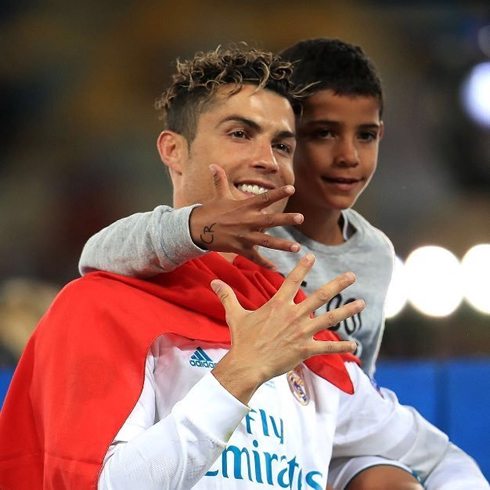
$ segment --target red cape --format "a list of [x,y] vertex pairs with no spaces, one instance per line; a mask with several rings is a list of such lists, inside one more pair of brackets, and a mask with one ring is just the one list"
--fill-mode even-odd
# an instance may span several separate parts
[[[105,453],[139,398],[143,385],[146,356],[153,340],[163,333],[172,333],[199,340],[229,342],[230,338],[221,303],[209,286],[212,279],[219,277],[234,289],[242,306],[253,311],[264,304],[277,290],[284,280],[281,276],[264,270],[239,256],[232,265],[216,254],[209,254],[203,258],[191,261],[169,274],[163,274],[149,281],[106,273],[94,273],[72,282],[63,289],[34,332],[17,367],[0,416],[0,490],[68,489],[73,490],[95,489]],[[306,363],[312,370],[345,391],[352,393],[353,387],[340,355],[311,357]],[[338,340],[337,336],[328,330],[318,336],[325,340]],[[343,358],[358,361],[354,356],[348,355]],[[295,301],[304,299],[302,292]]]

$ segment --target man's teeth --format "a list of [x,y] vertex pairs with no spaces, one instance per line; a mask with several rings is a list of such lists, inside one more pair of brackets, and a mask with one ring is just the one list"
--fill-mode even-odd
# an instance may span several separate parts
[[268,189],[255,185],[242,184],[238,186],[239,190],[246,193],[259,194],[265,193]]

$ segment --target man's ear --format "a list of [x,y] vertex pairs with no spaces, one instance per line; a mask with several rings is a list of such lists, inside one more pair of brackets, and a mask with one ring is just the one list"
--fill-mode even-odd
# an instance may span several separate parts
[[380,128],[378,136],[378,138],[380,141],[383,137],[384,133],[384,123],[382,120],[380,123]]
[[186,139],[181,135],[169,130],[164,130],[159,136],[157,140],[157,148],[162,162],[169,168],[170,174],[174,173],[178,175],[182,175],[182,167],[188,156],[188,147]]

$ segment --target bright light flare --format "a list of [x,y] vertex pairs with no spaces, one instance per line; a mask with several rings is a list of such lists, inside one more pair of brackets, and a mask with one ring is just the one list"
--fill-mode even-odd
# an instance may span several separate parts
[[490,62],[483,62],[473,67],[463,84],[461,93],[464,106],[470,117],[483,126],[490,127]]
[[461,281],[461,273],[460,262],[451,252],[444,248],[436,246],[425,246],[414,250],[408,257],[405,263],[405,274],[407,281],[408,296],[411,304],[417,309],[428,316],[441,317],[448,316],[456,310],[462,301],[463,295]]
[[465,299],[477,310],[482,313],[490,314],[490,244],[481,244],[473,247],[464,255],[462,262],[462,274]]
[[405,306],[407,302],[407,293],[405,272],[405,268],[402,260],[397,255],[395,258],[393,275],[391,281],[387,294],[385,305],[385,317],[389,319],[395,317]]

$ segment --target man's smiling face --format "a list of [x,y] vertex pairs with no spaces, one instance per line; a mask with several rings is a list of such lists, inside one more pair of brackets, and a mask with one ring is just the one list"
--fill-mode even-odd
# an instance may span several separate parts
[[[260,90],[254,85],[244,85],[240,91],[230,96],[235,85],[226,85],[219,88],[212,102],[205,111],[199,115],[196,135],[189,148],[183,153],[180,163],[180,172],[177,178],[173,178],[175,207],[180,207],[196,203],[204,203],[214,198],[215,192],[210,165],[217,164],[223,167],[227,175],[232,195],[237,199],[245,199],[267,190],[294,183],[292,162],[295,145],[293,110],[287,99],[267,89]],[[284,200],[272,206],[275,213],[283,210]]]

